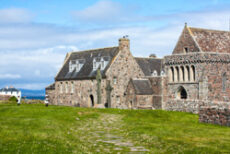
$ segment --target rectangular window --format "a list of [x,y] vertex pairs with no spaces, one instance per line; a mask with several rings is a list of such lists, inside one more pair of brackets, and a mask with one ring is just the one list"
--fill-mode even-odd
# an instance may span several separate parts
[[66,82],[66,93],[68,93],[68,82]]
[[74,93],[74,83],[72,81],[71,89],[71,93]]
[[60,87],[60,93],[63,93],[63,86],[61,82]]
[[116,103],[119,104],[120,102],[120,96],[116,96]]
[[104,61],[102,61],[101,64],[101,68],[103,71],[104,67]]
[[93,62],[93,69],[96,70],[96,62]]
[[116,84],[117,84],[117,78],[115,77],[113,77],[113,83]]
[[188,47],[184,47],[184,52],[187,53],[189,52],[189,48]]

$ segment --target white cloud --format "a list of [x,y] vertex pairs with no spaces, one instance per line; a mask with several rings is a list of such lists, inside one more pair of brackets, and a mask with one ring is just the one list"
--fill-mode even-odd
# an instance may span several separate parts
[[17,74],[0,74],[0,79],[20,79],[21,77],[21,75]]
[[120,3],[109,0],[101,0],[91,6],[88,7],[83,10],[79,11],[74,11],[72,12],[73,18],[77,19],[79,21],[99,23],[110,23],[126,21],[131,21],[130,18],[131,13],[133,13],[133,9],[121,5]]
[[[153,20],[156,22],[168,23],[163,27],[157,28],[146,25],[147,26],[128,26],[118,25],[111,28],[105,28],[86,30],[82,30],[78,27],[58,27],[54,25],[42,24],[14,24],[4,25],[0,24],[0,80],[0,85],[14,85],[21,88],[38,89],[42,89],[53,81],[56,74],[63,62],[67,52],[95,48],[111,46],[117,46],[119,38],[125,35],[129,35],[131,43],[131,50],[134,56],[147,56],[152,53],[158,54],[156,56],[162,57],[171,53],[182,30],[185,22],[190,26],[206,28],[211,28],[223,30],[228,30],[228,25],[230,10],[216,10],[212,11],[187,12],[179,14],[174,14],[166,16],[149,17],[149,20]],[[121,7],[119,5],[115,7],[118,12]],[[93,18],[96,20],[100,13],[98,12],[97,16],[88,18]],[[98,21],[103,20],[108,16],[101,17]],[[115,3],[108,1],[101,1],[104,3]],[[111,14],[116,11],[114,9]],[[101,3],[100,6],[104,6]]]
[[48,87],[47,83],[22,83],[20,84],[14,84],[14,87],[16,87],[20,89],[24,89],[37,90],[44,89],[47,85]]
[[31,12],[27,11],[26,9],[16,8],[10,8],[8,9],[1,9],[0,12],[0,23],[23,23],[27,22],[26,23],[31,21],[33,16]]

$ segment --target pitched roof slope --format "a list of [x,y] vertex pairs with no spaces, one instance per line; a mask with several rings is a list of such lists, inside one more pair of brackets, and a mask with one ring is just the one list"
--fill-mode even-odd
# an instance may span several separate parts
[[19,90],[13,87],[8,87],[10,88],[5,87],[5,88],[0,89],[1,92],[19,92]]
[[153,92],[150,81],[147,79],[132,79],[131,81],[133,84],[135,91],[136,94],[141,95],[152,95],[153,93]]
[[226,53],[230,53],[230,33],[229,31],[225,31],[211,30],[198,28],[188,27],[188,29],[193,38],[194,38],[203,52],[215,52]]
[[55,83],[52,83],[52,84],[46,87],[45,90],[55,90]]
[[145,58],[135,57],[135,59],[138,64],[142,70],[144,72],[145,76],[152,76],[152,74],[154,71],[155,70],[156,70],[158,75],[160,75],[162,70],[164,69],[163,66],[163,59],[155,58]]
[[[119,48],[117,47],[111,47],[109,48],[105,48],[89,50],[78,52],[73,52],[68,58],[63,65],[63,66],[57,75],[55,79],[59,81],[61,80],[65,80],[84,79],[91,79],[96,77],[96,72],[97,71],[93,70],[93,60],[99,58],[105,57],[109,57],[109,62],[105,69],[101,71],[102,77],[105,77],[105,74],[112,61],[119,51]],[[72,60],[78,60],[76,59],[84,60],[84,63],[82,67],[78,73],[75,69],[73,72],[69,72],[69,62]]]

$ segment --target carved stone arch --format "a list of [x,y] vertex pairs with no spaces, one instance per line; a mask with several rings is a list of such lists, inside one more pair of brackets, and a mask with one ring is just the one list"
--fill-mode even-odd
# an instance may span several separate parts
[[179,82],[180,81],[179,76],[179,67],[177,65],[174,70],[175,70],[175,78],[174,76],[175,82]]
[[175,68],[171,67],[169,69],[169,80],[170,82],[174,82],[174,76],[175,78],[174,73],[174,69]]
[[180,66],[180,81],[184,82],[185,80],[185,73],[184,66]]
[[185,88],[182,86],[178,87],[178,89],[176,95],[177,99],[184,99],[184,100],[188,98],[187,92]]
[[185,66],[185,75],[186,73],[185,77],[185,81],[188,82],[190,81],[190,70],[189,66]]
[[192,65],[190,67],[190,81],[193,82],[196,80],[195,77],[196,73],[195,75],[195,67],[196,66]]

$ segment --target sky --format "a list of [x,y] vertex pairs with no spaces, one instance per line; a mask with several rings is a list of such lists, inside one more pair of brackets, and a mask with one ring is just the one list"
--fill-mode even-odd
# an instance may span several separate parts
[[0,0],[0,87],[13,85],[17,88],[38,90],[43,89],[48,85],[54,82],[54,78],[62,65],[67,52],[96,48],[100,48],[114,46],[118,46],[118,39],[125,35],[129,35],[132,55],[140,57],[146,57],[153,53],[160,57],[171,54],[183,29],[185,22],[187,22],[188,26],[212,29],[225,30],[229,30],[230,10],[230,0],[192,0],[188,1],[182,0],[103,0],[83,0],[85,1],[76,0]]

